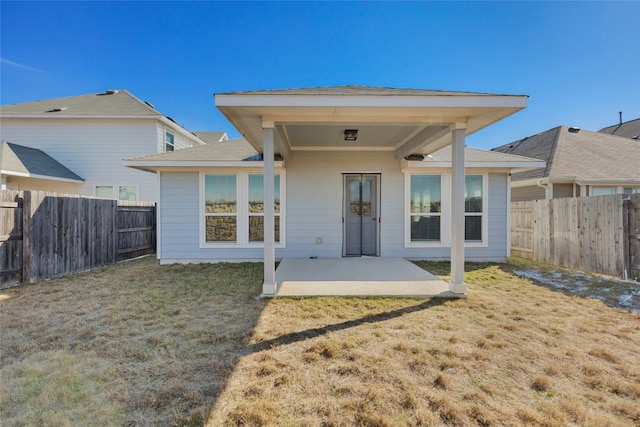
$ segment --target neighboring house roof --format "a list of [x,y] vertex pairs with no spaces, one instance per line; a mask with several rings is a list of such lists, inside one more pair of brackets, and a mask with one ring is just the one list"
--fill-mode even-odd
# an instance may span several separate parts
[[629,138],[640,139],[640,118],[636,119],[600,129],[598,132]]
[[112,90],[101,93],[74,96],[0,106],[0,116],[25,116],[40,115],[63,116],[157,116],[162,114],[151,105],[140,100],[125,90]]
[[492,149],[492,151],[519,155],[544,160],[547,164],[546,168],[519,173],[513,175],[513,181],[518,181],[547,178],[559,180],[566,179],[579,180],[587,182],[640,181],[640,141],[632,139],[572,128],[565,126],[560,126],[544,132]]
[[229,139],[227,133],[228,132],[219,132],[197,131],[191,132],[198,137],[206,143],[210,143],[215,142],[215,143],[225,141]]
[[397,96],[399,95],[404,96],[412,95],[423,96],[436,96],[440,95],[444,96],[459,95],[474,96],[496,96],[496,94],[470,92],[415,89],[380,87],[349,85],[344,86],[332,86],[305,88],[248,91],[223,93],[218,95],[236,95],[240,94],[261,95],[333,95],[342,96],[346,95]]
[[177,124],[175,120],[162,114],[151,104],[141,100],[125,90],[109,90],[104,92],[21,103],[4,105],[0,106],[0,118],[105,118],[109,119],[118,118],[156,119],[166,125],[200,144],[206,144],[200,138]]
[[0,144],[0,173],[4,175],[19,176],[60,181],[75,182],[81,183],[85,180],[41,150],[2,141]]

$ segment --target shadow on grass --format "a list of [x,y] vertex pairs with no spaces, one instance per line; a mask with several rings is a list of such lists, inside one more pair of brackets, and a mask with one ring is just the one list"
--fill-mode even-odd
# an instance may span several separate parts
[[385,321],[399,317],[405,314],[421,311],[430,308],[441,305],[448,301],[454,301],[447,298],[433,298],[419,304],[395,310],[348,321],[284,335],[278,337],[270,340],[264,341],[248,346],[248,353],[254,353],[269,349],[273,347],[295,343],[318,337],[333,332],[345,330],[365,324],[370,324]]

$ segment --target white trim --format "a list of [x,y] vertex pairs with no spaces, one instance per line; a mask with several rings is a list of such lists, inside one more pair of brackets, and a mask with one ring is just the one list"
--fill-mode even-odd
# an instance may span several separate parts
[[46,175],[34,174],[28,172],[24,172],[14,171],[2,169],[0,170],[0,174],[8,176],[24,177],[25,178],[39,179],[55,181],[63,182],[76,183],[83,183],[86,181],[59,177],[50,176]]
[[[538,162],[516,161],[512,162],[506,161],[497,161],[493,162],[481,161],[465,161],[465,168],[503,168],[513,170],[514,172],[540,168],[545,166],[545,162]],[[450,161],[433,161],[427,160],[423,161],[415,160],[408,160],[402,159],[402,169],[413,168],[451,168],[452,162]]]
[[197,258],[161,258],[160,261],[160,265],[179,264],[209,264],[228,263],[259,262],[263,262],[262,258]]
[[162,260],[162,217],[162,194],[161,177],[162,173],[158,173],[156,176],[157,191],[158,197],[156,204],[156,245],[157,259]]
[[[264,169],[264,161],[220,161],[198,160],[181,160],[177,161],[155,160],[124,160],[124,166],[135,168],[148,168],[152,170],[168,170],[168,168],[180,168],[187,169],[208,167],[215,168],[225,167],[234,168],[257,168]],[[284,161],[277,161],[273,163],[276,169],[284,167],[285,163]]]
[[394,151],[394,147],[388,147],[354,146],[308,146],[298,146],[296,147],[291,147],[291,151],[369,151]]
[[[404,172],[404,248],[451,248],[451,197],[449,197],[452,191],[452,179],[450,171],[433,171],[430,173],[424,170],[419,171],[410,171]],[[441,175],[441,209],[440,216],[441,220],[440,241],[433,241],[415,242],[411,241],[411,233],[410,190],[411,183],[409,178],[413,175]],[[482,203],[482,241],[464,241],[464,248],[489,247],[489,211],[489,175],[486,171],[485,173],[465,173],[465,177],[477,175],[482,177],[482,190],[483,194]],[[481,216],[477,213],[467,213],[463,216]]]
[[[506,179],[506,193],[507,193],[506,212],[507,223],[506,230],[507,234],[506,249],[506,258],[510,257],[511,251],[511,184],[511,174],[507,174]],[[574,198],[575,196],[575,184],[574,186]]]
[[449,94],[435,95],[431,94],[419,95],[382,95],[378,94],[364,95],[327,94],[323,95],[279,94],[216,94],[214,103],[218,107],[487,107],[510,108],[525,108],[527,104],[527,97],[519,95],[491,95]]
[[[223,171],[218,170],[212,171],[200,170],[199,175],[199,248],[204,249],[255,249],[264,248],[264,242],[249,242],[249,235],[248,228],[249,222],[248,199],[248,193],[249,175],[264,175],[262,170],[247,171],[243,170]],[[233,215],[237,217],[236,224],[236,242],[206,242],[206,217],[204,209],[205,203],[205,175],[236,175],[236,195],[237,211]],[[274,215],[280,218],[280,230],[279,241],[274,244],[275,249],[281,249],[286,248],[286,174],[285,170],[277,170],[273,173],[280,176],[280,212]]]

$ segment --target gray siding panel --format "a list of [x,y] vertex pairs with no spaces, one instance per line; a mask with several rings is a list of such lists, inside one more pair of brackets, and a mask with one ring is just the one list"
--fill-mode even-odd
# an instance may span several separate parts
[[[404,175],[400,168],[400,161],[394,158],[391,152],[297,152],[286,162],[286,248],[276,248],[276,258],[342,257],[342,174],[346,172],[381,172],[381,257],[402,257],[422,259],[450,259],[450,248],[404,248]],[[162,189],[160,206],[162,258],[167,259],[203,260],[210,259],[241,259],[262,258],[262,248],[199,248],[199,172],[161,172]],[[489,174],[488,191],[488,247],[466,249],[467,259],[499,261],[505,259],[507,250],[507,237],[506,174]],[[321,245],[316,242],[318,236],[322,241]]]

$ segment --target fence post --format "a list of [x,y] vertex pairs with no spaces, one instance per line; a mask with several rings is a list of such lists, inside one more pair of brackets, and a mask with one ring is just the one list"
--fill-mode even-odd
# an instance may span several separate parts
[[630,232],[629,209],[630,198],[626,198],[622,200],[622,209],[623,231],[623,247],[624,251],[623,264],[623,273],[622,277],[626,280],[630,279],[629,278],[630,258],[630,241],[629,236]]
[[31,216],[32,218],[31,209],[31,191],[23,191],[23,215],[22,219],[23,223],[22,258],[22,283],[32,283],[31,270]]

